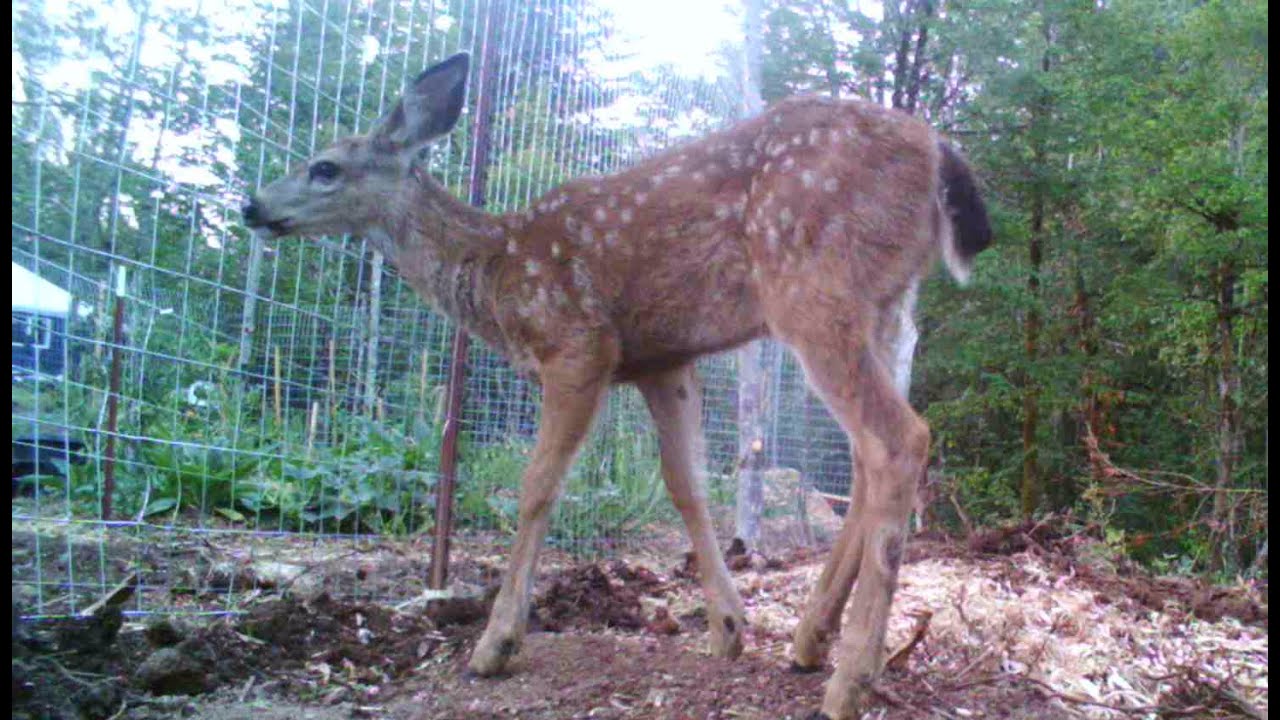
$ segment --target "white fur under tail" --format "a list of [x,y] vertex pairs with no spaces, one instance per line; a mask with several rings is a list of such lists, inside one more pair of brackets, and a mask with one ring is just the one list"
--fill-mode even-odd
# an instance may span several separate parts
[[946,211],[945,200],[939,197],[937,209],[940,215],[939,232],[939,242],[944,263],[950,273],[960,285],[967,285],[972,271],[972,265],[962,260],[955,247],[955,235],[950,214]]

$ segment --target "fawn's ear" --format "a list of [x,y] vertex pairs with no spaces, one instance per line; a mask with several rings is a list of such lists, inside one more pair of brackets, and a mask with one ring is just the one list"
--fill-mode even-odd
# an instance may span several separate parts
[[412,82],[396,105],[378,122],[371,134],[375,142],[388,144],[392,150],[416,150],[426,143],[451,131],[457,122],[465,102],[469,57],[466,53],[459,53],[424,71]]

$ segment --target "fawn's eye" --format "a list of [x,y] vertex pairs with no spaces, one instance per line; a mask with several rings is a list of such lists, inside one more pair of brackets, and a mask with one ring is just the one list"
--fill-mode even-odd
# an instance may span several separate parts
[[315,180],[330,181],[336,178],[340,174],[340,169],[335,163],[327,161],[320,161],[311,166],[310,171],[310,180]]

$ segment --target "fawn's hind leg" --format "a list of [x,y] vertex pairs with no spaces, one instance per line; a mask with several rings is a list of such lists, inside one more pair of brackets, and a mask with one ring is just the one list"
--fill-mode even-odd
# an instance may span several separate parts
[[693,366],[687,365],[675,370],[645,378],[637,384],[648,405],[658,430],[663,478],[672,499],[685,522],[697,559],[700,577],[707,600],[712,652],[721,657],[736,658],[743,650],[744,607],[731,578],[716,539],[706,499],[703,477],[703,447],[701,391]]
[[[866,502],[866,483],[861,481],[866,471],[859,468],[854,473],[850,505],[838,536],[834,542],[826,564],[811,594],[805,611],[793,635],[793,662],[795,668],[805,671],[819,670],[826,658],[829,645],[840,630],[840,617],[846,605],[862,559],[862,537],[859,531],[859,519]],[[858,456],[854,453],[855,469]]]
[[844,549],[841,566],[857,559],[856,569],[849,567],[839,581],[856,575],[857,581],[840,641],[837,664],[827,686],[821,711],[833,720],[856,718],[866,707],[872,683],[882,670],[885,634],[906,538],[907,522],[914,503],[917,479],[928,458],[929,428],[894,387],[890,374],[878,356],[865,347],[851,353],[830,352],[830,348],[800,345],[798,349],[811,383],[854,442],[862,475],[857,481],[865,487],[862,505],[846,523],[853,525],[842,539],[855,545]]

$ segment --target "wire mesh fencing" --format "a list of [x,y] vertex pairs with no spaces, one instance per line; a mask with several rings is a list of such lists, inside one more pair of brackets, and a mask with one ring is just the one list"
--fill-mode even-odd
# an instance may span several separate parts
[[[17,3],[14,10],[12,258],[15,286],[13,317],[14,594],[24,617],[74,614],[131,573],[139,586],[132,612],[234,610],[241,592],[275,581],[235,570],[246,556],[263,556],[266,541],[300,552],[321,542],[423,537],[431,529],[453,326],[430,311],[385,261],[357,238],[262,241],[240,227],[239,211],[247,192],[283,174],[337,137],[366,131],[421,68],[461,50],[493,61],[475,64],[465,121],[429,155],[431,172],[460,198],[484,173],[487,211],[516,212],[559,183],[579,175],[609,172],[740,116],[734,81],[684,77],[667,66],[611,75],[611,18],[590,0],[439,0],[158,3],[112,1],[88,4]],[[605,554],[673,531],[679,521],[662,490],[655,437],[637,392],[616,389],[572,473],[552,522],[549,544],[577,555]],[[500,538],[515,526],[517,481],[537,426],[538,389],[481,346],[472,345],[467,361],[455,527],[462,536]],[[767,343],[765,464],[798,470],[775,501],[765,512],[785,519],[805,511],[808,488],[846,495],[851,467],[843,435],[808,391],[791,356]],[[725,531],[739,464],[734,358],[728,355],[702,361],[711,499]],[[338,592],[392,598],[421,590],[421,584],[369,588],[354,576]],[[477,165],[476,103],[491,97],[487,161]],[[225,544],[219,561],[207,556],[209,537]]]

